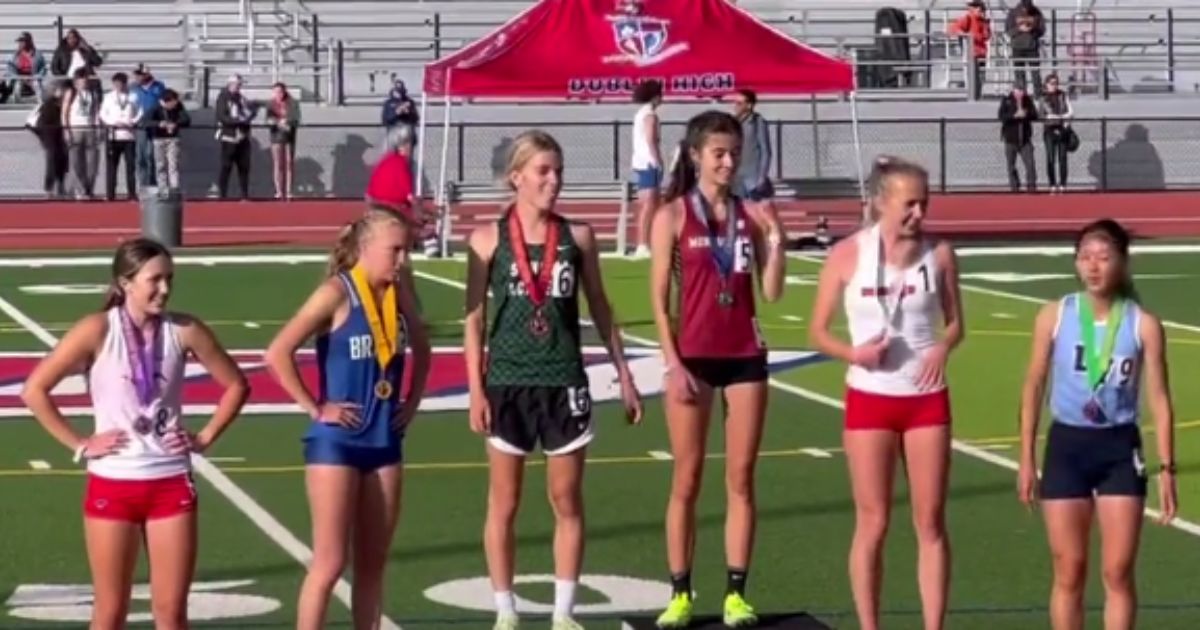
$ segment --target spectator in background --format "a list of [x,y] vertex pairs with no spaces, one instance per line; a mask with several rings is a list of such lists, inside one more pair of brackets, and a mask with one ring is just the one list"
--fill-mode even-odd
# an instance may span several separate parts
[[1011,190],[1015,192],[1020,191],[1020,179],[1016,166],[1016,157],[1020,156],[1026,172],[1028,192],[1035,192],[1037,175],[1032,142],[1032,123],[1039,117],[1033,100],[1020,84],[1015,84],[1009,94],[1002,98],[999,109],[999,117],[1002,123],[1001,133],[1005,146],[1005,154]]
[[32,35],[28,32],[22,32],[16,40],[17,48],[6,64],[8,79],[0,82],[0,103],[5,103],[10,97],[17,101],[23,96],[35,95],[40,103],[43,98],[43,80],[48,69],[44,57],[36,48]]
[[1045,32],[1045,24],[1043,15],[1039,8],[1034,5],[1032,0],[1020,0],[1019,4],[1009,11],[1006,17],[1006,31],[1009,37],[1014,69],[1014,76],[1019,84],[1028,91],[1031,85],[1036,96],[1040,97],[1042,86],[1040,71],[1040,45]]
[[64,138],[68,148],[69,168],[75,180],[75,195],[78,200],[94,198],[94,188],[99,159],[100,131],[99,113],[100,109],[100,98],[92,88],[90,76],[86,68],[80,68],[75,71],[73,81],[64,93],[62,109],[62,124],[64,131]]
[[146,64],[139,64],[133,72],[134,82],[130,90],[141,109],[143,125],[137,132],[135,152],[137,179],[140,186],[151,186],[156,184],[155,152],[153,142],[153,130],[146,125],[152,118],[152,114],[158,109],[165,90],[164,84],[153,76]]
[[416,140],[415,132],[420,121],[419,113],[416,105],[407,92],[405,83],[401,79],[396,79],[390,92],[382,107],[382,122],[386,129],[385,145],[388,151],[396,151],[399,144],[400,127],[407,127],[411,129],[405,135],[413,139],[414,145]]
[[967,4],[968,12],[950,24],[948,28],[948,33],[953,36],[966,35],[970,41],[972,48],[975,64],[975,76],[974,99],[980,98],[985,80],[985,71],[991,34],[990,22],[986,15],[986,7],[983,0],[969,0]]
[[62,98],[70,83],[53,85],[50,94],[37,105],[27,120],[27,126],[37,137],[45,155],[44,181],[43,188],[48,199],[66,196],[65,180],[69,165],[66,144],[62,124]]
[[136,199],[137,181],[135,175],[135,143],[142,116],[141,110],[137,100],[129,91],[127,75],[121,71],[111,76],[112,90],[105,95],[100,110],[100,121],[107,127],[106,178],[106,198],[110,201],[115,200],[115,193],[118,163],[124,159],[128,199]]
[[278,82],[273,85],[273,95],[266,113],[266,119],[270,127],[270,137],[276,199],[291,199],[292,195],[297,129],[300,122],[300,107],[298,101],[290,96],[286,84]]
[[633,119],[631,164],[633,178],[639,202],[638,215],[638,242],[635,257],[648,257],[650,252],[648,242],[653,215],[660,203],[660,190],[663,180],[663,161],[661,157],[660,125],[657,111],[663,100],[663,84],[655,80],[644,80],[633,91],[633,101],[640,105]]
[[769,125],[763,116],[755,111],[757,96],[753,90],[741,89],[736,92],[732,99],[734,116],[741,122],[743,133],[739,170],[735,182],[734,193],[745,200],[754,203],[762,202],[767,203],[775,194],[769,177],[772,154]]
[[1053,73],[1047,77],[1044,91],[1039,103],[1039,114],[1044,123],[1043,139],[1046,152],[1048,178],[1052,193],[1062,192],[1067,187],[1068,173],[1068,158],[1071,136],[1074,132],[1071,128],[1071,121],[1073,117],[1073,109],[1067,93],[1060,88],[1058,75]]
[[228,186],[232,169],[236,164],[243,200],[249,200],[249,177],[251,154],[250,136],[251,132],[251,124],[257,113],[257,106],[241,93],[242,81],[240,75],[234,74],[229,77],[226,88],[221,91],[216,101],[215,112],[219,127],[216,136],[221,145],[218,185],[220,197],[227,198]]
[[90,79],[95,74],[95,70],[103,64],[102,58],[92,45],[87,42],[80,34],[77,29],[71,28],[61,41],[52,58],[51,65],[51,72],[56,76],[76,77],[76,70],[85,69]]
[[147,130],[152,134],[154,161],[156,168],[156,180],[160,197],[176,195],[180,189],[180,130],[190,126],[191,122],[189,113],[174,90],[168,89],[163,92],[159,106],[154,108],[148,118]]

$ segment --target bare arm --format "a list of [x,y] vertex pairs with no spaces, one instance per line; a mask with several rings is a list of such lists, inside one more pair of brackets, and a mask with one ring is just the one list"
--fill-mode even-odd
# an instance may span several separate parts
[[1148,406],[1154,417],[1157,446],[1160,463],[1167,465],[1174,463],[1174,414],[1171,400],[1164,330],[1160,320],[1152,314],[1142,311],[1138,333],[1142,342],[1145,373],[1144,375]]
[[935,251],[935,257],[940,271],[939,292],[943,313],[945,329],[941,343],[945,346],[947,353],[957,347],[965,337],[965,329],[957,260],[952,246],[948,242],[944,241],[939,243]]
[[661,153],[658,118],[656,113],[650,113],[646,118],[646,130],[647,140],[655,159],[655,163],[660,166],[664,166]]
[[573,227],[573,235],[582,254],[581,283],[588,301],[589,311],[594,324],[613,362],[619,377],[626,378],[630,376],[624,354],[624,350],[619,327],[613,317],[611,307],[603,286],[598,249],[593,229],[587,224],[578,224]]
[[76,434],[74,430],[50,397],[50,392],[68,375],[82,373],[94,356],[97,345],[107,332],[107,322],[104,313],[94,313],[79,320],[55,346],[48,355],[39,362],[25,382],[20,395],[23,402],[44,429],[68,449],[75,451],[85,443],[85,439]]
[[766,210],[755,214],[755,228],[752,233],[757,271],[760,283],[760,289],[765,300],[772,303],[777,302],[783,294],[787,259],[784,249],[786,234],[783,226],[773,205],[768,202]]
[[409,390],[404,399],[406,408],[412,414],[417,410],[424,395],[431,358],[431,345],[428,330],[420,311],[411,270],[406,264],[399,276],[397,284],[398,305],[405,321],[409,347],[412,351],[411,379]]
[[484,393],[484,339],[486,331],[486,323],[488,280],[489,267],[497,245],[498,233],[496,225],[492,224],[476,229],[471,235],[469,240],[464,341],[464,349],[469,388],[472,396],[482,397]]
[[272,375],[282,387],[311,418],[316,418],[321,410],[318,403],[303,382],[295,363],[295,352],[317,331],[330,326],[336,312],[345,297],[339,281],[330,278],[320,285],[298,311],[279,332],[268,347],[265,358]]
[[1053,346],[1054,329],[1059,315],[1060,302],[1053,302],[1042,307],[1037,316],[1034,329],[1031,353],[1022,389],[1020,412],[1020,459],[1031,467],[1036,461],[1036,439],[1045,393],[1045,385],[1048,374]]
[[854,263],[857,248],[853,239],[845,239],[832,249],[819,275],[818,284],[809,326],[809,343],[823,354],[849,363],[853,362],[853,348],[851,344],[836,337],[830,329],[832,321],[845,285],[844,277]]
[[660,208],[654,215],[651,230],[651,269],[650,274],[651,302],[660,345],[662,350],[665,364],[669,367],[680,364],[670,317],[671,278],[673,259],[673,253],[677,238],[676,225],[679,203],[675,202]]
[[202,451],[214,443],[237,416],[249,395],[250,389],[244,374],[220,343],[210,328],[198,319],[188,316],[184,321],[181,330],[182,339],[187,349],[193,353],[217,383],[224,390],[211,419],[196,436],[198,450]]

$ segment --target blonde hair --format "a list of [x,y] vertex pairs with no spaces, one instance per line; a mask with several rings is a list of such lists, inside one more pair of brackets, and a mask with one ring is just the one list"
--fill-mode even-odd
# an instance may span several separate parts
[[511,179],[511,174],[524,168],[533,157],[539,153],[546,152],[552,152],[556,154],[561,162],[563,158],[563,150],[557,140],[547,132],[537,129],[531,129],[520,134],[513,140],[507,152],[506,159],[506,168],[504,174],[506,183],[510,189],[515,192]]
[[898,176],[910,177],[919,180],[928,186],[929,175],[926,169],[917,163],[894,156],[888,155],[878,155],[874,162],[866,183],[867,195],[867,202],[869,206],[872,221],[877,220],[879,211],[875,201],[886,192],[888,181],[892,178]]
[[327,276],[331,277],[341,272],[350,270],[357,262],[361,245],[379,224],[394,223],[404,226],[408,224],[401,215],[394,211],[380,206],[373,205],[368,207],[362,216],[343,225],[339,231],[327,265]]

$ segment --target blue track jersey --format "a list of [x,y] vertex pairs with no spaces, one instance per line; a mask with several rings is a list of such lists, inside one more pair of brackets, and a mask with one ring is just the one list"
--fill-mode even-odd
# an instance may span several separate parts
[[[1072,426],[1091,428],[1101,428],[1137,423],[1139,418],[1139,398],[1142,350],[1138,332],[1140,309],[1133,301],[1125,301],[1125,312],[1116,336],[1111,360],[1102,383],[1094,395],[1095,402],[1099,405],[1103,415],[1097,419],[1088,418],[1083,409],[1093,397],[1093,393],[1088,384],[1083,341],[1079,320],[1078,300],[1087,299],[1080,294],[1064,296],[1061,303],[1059,321],[1053,344],[1050,398],[1050,408],[1055,421]],[[1095,342],[1098,350],[1103,347],[1107,332],[1106,323],[1097,322],[1095,326]]]

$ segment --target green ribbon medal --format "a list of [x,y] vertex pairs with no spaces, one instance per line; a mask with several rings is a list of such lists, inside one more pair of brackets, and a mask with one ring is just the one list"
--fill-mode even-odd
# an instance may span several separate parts
[[[1082,293],[1077,298],[1080,327],[1084,350],[1084,360],[1089,388],[1094,392],[1102,386],[1112,358],[1116,337],[1124,315],[1124,300],[1119,298],[1111,304],[1105,328],[1105,337],[1103,346],[1097,353],[1095,327],[1095,315],[1090,301]],[[1103,418],[1102,410],[1093,397],[1084,408],[1084,415],[1095,422],[1100,422]]]

